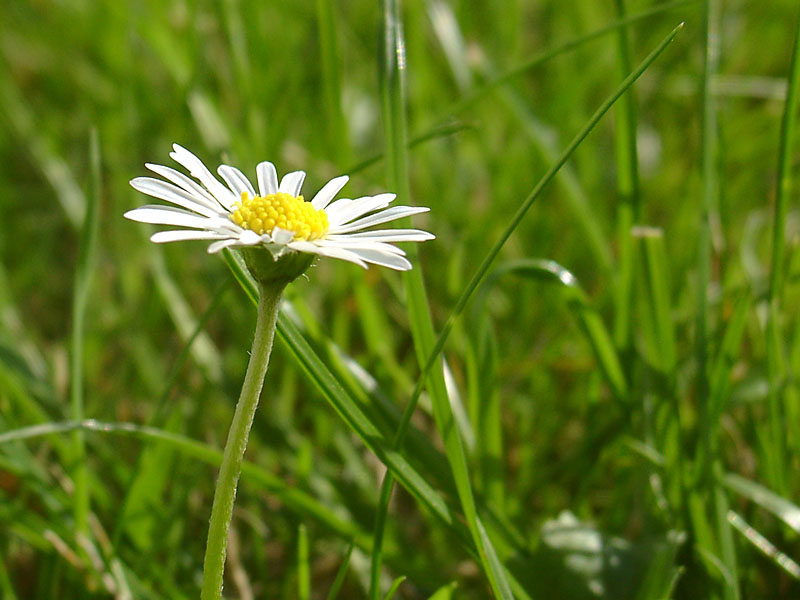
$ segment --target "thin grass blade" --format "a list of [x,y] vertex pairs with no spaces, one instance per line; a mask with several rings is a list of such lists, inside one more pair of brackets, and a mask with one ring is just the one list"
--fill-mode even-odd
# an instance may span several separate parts
[[[72,421],[42,424],[15,429],[0,434],[0,446],[16,441],[66,434],[79,430],[104,435],[122,435],[149,441],[162,442],[173,447],[185,455],[218,468],[222,458],[222,452],[211,446],[184,436],[156,428],[128,423],[110,423],[91,419],[80,422]],[[339,516],[336,510],[317,500],[301,489],[288,486],[281,478],[253,463],[245,461],[242,466],[242,478],[250,483],[258,486],[272,494],[288,507],[299,515],[313,519],[346,539],[352,540],[355,545],[368,552],[371,547],[371,538],[362,531],[355,523],[348,521]]]
[[327,600],[336,600],[338,597],[342,586],[344,582],[349,568],[350,560],[354,547],[351,543],[346,553],[338,570],[327,596]]
[[298,595],[299,600],[309,600],[311,595],[311,576],[309,558],[309,542],[307,528],[303,523],[298,526],[297,563]]
[[772,485],[780,492],[786,492],[783,474],[787,462],[785,416],[782,391],[785,384],[786,370],[784,335],[781,325],[782,313],[782,297],[786,256],[785,243],[788,205],[792,181],[792,143],[795,138],[798,101],[800,97],[800,17],[798,17],[789,71],[785,105],[781,125],[779,145],[777,182],[773,223],[772,257],[768,298],[768,316],[766,336],[767,372],[769,383],[768,405],[770,429],[770,457]]
[[728,514],[728,519],[732,526],[740,533],[754,546],[762,553],[795,579],[800,581],[800,565],[776,547],[765,537],[750,525],[736,512],[730,511]]
[[[100,168],[101,158],[98,134],[94,129],[90,135],[89,147],[90,167],[90,177],[85,206],[84,217],[73,291],[72,326],[70,362],[70,417],[77,422],[83,420],[85,402],[84,398],[83,363],[84,325],[92,277],[96,265],[97,243],[97,235],[99,227],[99,209],[101,190]],[[72,475],[75,487],[73,511],[76,535],[89,536],[88,518],[90,510],[89,477],[84,436],[83,431],[76,430],[72,437],[74,467]]]
[[398,576],[392,583],[387,593],[384,597],[384,600],[392,600],[399,588],[402,583],[406,580],[406,576]]
[[[615,138],[617,185],[617,217],[616,228],[618,253],[616,269],[614,294],[615,304],[614,339],[618,348],[626,349],[631,345],[632,317],[635,311],[631,310],[636,259],[634,255],[635,245],[631,237],[631,228],[639,222],[641,213],[639,193],[636,110],[636,101],[632,85],[615,106],[615,121],[616,133]],[[617,64],[622,78],[631,70],[631,51],[627,25],[616,30],[617,46]],[[619,20],[624,20],[626,16],[625,0],[614,0]]]

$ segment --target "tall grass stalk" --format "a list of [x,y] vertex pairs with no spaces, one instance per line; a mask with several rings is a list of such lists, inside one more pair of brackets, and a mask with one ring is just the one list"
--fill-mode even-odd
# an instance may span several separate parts
[[786,226],[789,198],[792,185],[791,156],[797,120],[798,99],[800,90],[800,17],[796,26],[788,78],[786,97],[780,131],[776,190],[772,231],[772,253],[768,294],[768,313],[766,342],[767,364],[769,384],[768,402],[770,433],[769,465],[771,482],[777,492],[786,494],[786,483],[783,475],[787,461],[785,414],[783,404],[786,367],[784,356],[785,348],[781,323],[782,317],[782,294],[785,277],[786,250],[785,246]]
[[310,556],[309,541],[307,527],[303,524],[298,525],[297,569],[298,589],[297,594],[298,600],[309,600],[311,596],[311,577]]
[[[636,114],[636,103],[633,86],[620,99],[615,108],[616,133],[615,140],[618,201],[617,210],[617,243],[618,251],[615,290],[615,299],[616,303],[614,332],[616,347],[626,350],[630,347],[633,283],[635,268],[634,245],[631,235],[631,229],[641,218],[639,191]],[[627,27],[623,26],[616,31],[617,43],[617,64],[622,77],[631,71],[630,42]],[[626,16],[625,0],[615,0],[618,18],[622,21]]]
[[695,346],[697,370],[696,396],[703,419],[701,437],[705,449],[710,448],[710,441],[704,433],[709,431],[706,401],[709,394],[707,367],[708,355],[709,286],[711,281],[712,239],[711,241],[712,215],[717,209],[719,191],[718,186],[717,163],[718,151],[716,101],[712,88],[712,81],[717,72],[719,59],[719,20],[720,5],[718,0],[706,0],[704,8],[704,26],[705,24],[703,74],[701,95],[702,107],[702,151],[701,155],[702,197],[697,257],[697,296]]
[[[410,200],[408,177],[407,134],[405,107],[405,77],[407,67],[400,4],[400,0],[383,0],[381,4],[383,16],[383,36],[380,55],[380,78],[389,188],[394,190],[401,202]],[[433,404],[435,422],[445,445],[446,455],[452,471],[463,513],[482,567],[495,596],[504,600],[512,598],[511,590],[492,543],[483,529],[477,512],[463,445],[458,429],[455,425],[442,371],[432,370],[424,375]],[[432,350],[436,340],[424,284],[422,267],[418,267],[403,274],[414,346],[420,368],[424,367],[426,358]],[[387,510],[394,479],[387,473],[380,496],[379,515],[376,519],[376,542],[382,539],[383,515]],[[379,594],[380,543],[376,543],[374,552],[371,576],[371,596],[374,600]],[[411,249],[409,256],[412,261],[417,257],[416,249]]]

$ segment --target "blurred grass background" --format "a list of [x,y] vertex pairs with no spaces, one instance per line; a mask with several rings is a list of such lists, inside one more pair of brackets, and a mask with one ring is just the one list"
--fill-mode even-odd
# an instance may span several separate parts
[[[432,208],[414,223],[438,236],[418,249],[433,327],[439,331],[474,273],[532,188],[618,83],[682,20],[686,28],[578,148],[513,234],[445,346],[447,390],[480,512],[518,598],[791,598],[800,596],[798,480],[800,331],[797,191],[786,186],[787,218],[774,218],[781,156],[797,171],[796,135],[779,152],[791,59],[799,14],[794,0],[660,3],[645,0],[472,2],[407,0],[402,7],[406,54],[409,201]],[[0,388],[0,598],[196,598],[217,461],[243,376],[254,318],[253,305],[224,262],[192,243],[156,247],[147,241],[148,228],[122,220],[122,212],[145,202],[128,184],[150,162],[166,164],[173,141],[192,149],[212,168],[227,161],[253,176],[256,163],[271,159],[281,172],[305,169],[307,198],[335,174],[352,173],[345,195],[375,193],[390,188],[392,152],[380,93],[389,76],[378,68],[386,32],[382,7],[370,2],[331,2],[11,0],[0,23]],[[327,261],[290,286],[285,314],[384,440],[364,441],[337,413],[312,361],[289,336],[276,346],[251,439],[234,518],[225,592],[227,598],[326,597],[341,583],[340,598],[368,598],[373,531],[384,465],[364,444],[387,447],[420,373],[403,279],[396,273]],[[453,524],[419,501],[419,489],[397,485],[385,525],[383,592],[400,576],[397,598],[485,598],[492,593],[470,538],[457,533],[463,517],[431,401],[424,394],[401,454],[447,505]],[[575,39],[577,43],[490,89],[491,79]],[[778,284],[771,283],[775,223],[786,230]],[[102,422],[66,435],[84,417]],[[88,225],[96,206],[97,238]]]

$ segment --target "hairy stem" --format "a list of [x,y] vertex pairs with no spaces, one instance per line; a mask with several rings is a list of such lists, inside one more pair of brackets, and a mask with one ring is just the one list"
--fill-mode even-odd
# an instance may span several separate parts
[[284,285],[261,285],[255,334],[246,374],[224,450],[213,502],[204,563],[201,600],[220,600],[222,593],[223,575],[228,534],[242,462],[266,372],[272,347],[279,304]]

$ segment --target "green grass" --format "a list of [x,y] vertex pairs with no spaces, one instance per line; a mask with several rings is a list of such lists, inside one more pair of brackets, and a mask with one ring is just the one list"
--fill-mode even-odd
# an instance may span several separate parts
[[435,232],[437,239],[407,250],[416,268],[406,275],[324,260],[289,287],[237,494],[225,598],[497,598],[541,599],[792,598],[800,595],[800,386],[800,262],[797,199],[800,12],[794,2],[607,0],[476,3],[417,0],[375,2],[120,2],[10,2],[0,21],[0,173],[5,222],[0,231],[0,597],[13,599],[108,598],[196,599],[214,484],[252,338],[257,290],[236,253],[210,257],[201,242],[156,246],[121,213],[147,201],[127,185],[150,162],[166,164],[173,141],[192,149],[210,165],[234,163],[250,176],[261,159],[275,162],[280,172],[305,169],[307,197],[338,173],[352,175],[343,195],[396,191],[400,203],[432,207],[412,224]]

